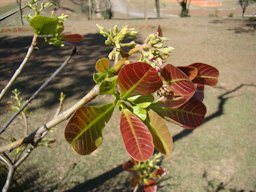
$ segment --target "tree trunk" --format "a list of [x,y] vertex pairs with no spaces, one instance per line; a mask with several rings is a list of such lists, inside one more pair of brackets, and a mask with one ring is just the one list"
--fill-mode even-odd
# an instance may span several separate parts
[[144,0],[144,19],[147,20],[148,19],[147,12],[148,7],[147,4],[147,0]]
[[126,18],[129,18],[129,0],[126,0]]
[[157,14],[157,18],[160,18],[160,0],[155,0],[155,5]]
[[19,7],[20,17],[21,23],[23,27],[24,24],[23,17],[22,4],[21,0],[16,0],[17,3]]
[[88,0],[88,20],[91,20],[92,18],[92,4],[91,0]]
[[95,4],[96,8],[95,11],[96,13],[95,14],[96,18],[101,18],[100,5],[100,0],[95,0]]

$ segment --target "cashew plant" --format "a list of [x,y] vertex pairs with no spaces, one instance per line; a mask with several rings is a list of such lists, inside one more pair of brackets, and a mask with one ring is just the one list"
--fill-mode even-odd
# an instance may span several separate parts
[[[159,162],[159,156],[153,156],[155,150],[166,156],[170,156],[173,144],[172,137],[167,125],[166,120],[178,125],[186,129],[193,129],[202,124],[206,113],[206,108],[203,102],[205,85],[216,86],[219,74],[217,69],[207,64],[201,63],[195,63],[185,66],[176,66],[166,62],[173,48],[166,45],[168,40],[162,34],[160,26],[155,34],[150,34],[142,44],[136,42],[137,31],[127,26],[120,28],[116,26],[108,30],[98,24],[99,32],[106,38],[105,45],[114,47],[107,58],[101,58],[96,62],[93,77],[95,84],[94,88],[70,108],[62,112],[58,109],[55,116],[49,121],[30,133],[26,130],[24,136],[8,144],[0,146],[0,158],[8,167],[8,174],[3,191],[8,191],[15,171],[21,164],[41,142],[51,128],[65,120],[69,119],[65,129],[65,138],[76,152],[82,155],[88,155],[100,147],[103,141],[102,131],[110,119],[116,107],[120,112],[120,130],[125,149],[132,160],[128,170],[134,173],[134,187],[143,186],[145,191],[149,192],[158,190],[155,181],[165,172],[153,162]],[[64,42],[75,43],[82,40],[83,36],[76,34],[65,35],[63,32],[66,15],[57,16],[53,13],[49,16],[41,15],[41,11],[51,4],[43,2],[39,5],[37,0],[33,0],[28,6],[34,11],[33,15],[28,15],[27,19],[34,31],[34,36],[30,47],[25,58],[9,82],[0,93],[0,102],[20,74],[37,44],[37,39],[42,36],[49,45],[64,46]],[[22,102],[13,116],[0,129],[0,135],[4,132],[18,115],[26,112],[29,104],[67,64],[76,52],[74,48],[72,53],[66,60],[26,102]],[[102,105],[90,105],[91,101],[100,95],[109,95],[113,96],[113,102],[109,102]],[[13,161],[10,157],[13,149],[22,149],[18,158]]]
[[[203,91],[205,85],[213,86],[217,84],[219,73],[217,69],[207,64],[201,63],[194,63],[187,66],[182,66],[178,67],[165,62],[173,48],[166,45],[167,38],[162,37],[161,27],[155,34],[149,35],[142,45],[134,42],[134,38],[137,33],[133,28],[125,27],[118,29],[117,25],[108,31],[101,26],[98,26],[100,32],[106,39],[105,44],[113,47],[107,58],[102,58],[98,60],[95,66],[96,71],[93,76],[94,81],[99,87],[99,95],[112,95],[114,101],[101,105],[94,106],[88,105],[83,106],[76,111],[70,119],[65,129],[65,137],[67,141],[77,153],[84,155],[88,155],[97,149],[103,143],[103,138],[102,131],[110,119],[115,108],[118,108],[120,112],[120,130],[125,148],[135,165],[141,165],[139,162],[149,161],[153,154],[155,149],[166,156],[170,156],[172,150],[173,142],[172,137],[165,120],[172,122],[186,129],[193,129],[202,124],[206,113],[206,108],[203,102]],[[144,178],[143,184],[148,191],[156,191],[156,187],[151,187],[152,180]]]

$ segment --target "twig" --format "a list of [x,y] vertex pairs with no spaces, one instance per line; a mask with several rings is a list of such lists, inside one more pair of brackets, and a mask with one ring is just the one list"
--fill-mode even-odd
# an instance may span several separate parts
[[59,105],[54,116],[54,118],[58,116],[62,110],[63,108],[63,103],[65,98],[65,94],[62,92],[61,92],[59,100]]
[[44,132],[47,131],[58,124],[69,118],[77,109],[86,104],[95,98],[99,95],[99,85],[95,85],[93,89],[88,93],[80,100],[75,104],[71,107],[65,111],[59,114],[59,115],[48,122],[31,133],[26,137],[24,137],[16,141],[4,146],[0,147],[0,153],[7,151],[12,150],[22,145],[32,143],[36,143],[37,139],[41,137]]
[[76,48],[75,46],[71,54],[53,74],[47,79],[33,95],[20,107],[19,111],[18,111],[12,115],[12,116],[8,121],[0,130],[0,134],[2,134],[8,127],[13,121],[25,108],[44,88],[57,76],[68,63],[72,57],[73,57],[76,52]]
[[28,61],[30,58],[35,47],[37,42],[37,37],[39,37],[35,34],[34,34],[31,45],[30,46],[24,59],[17,70],[16,71],[8,83],[2,90],[0,94],[0,101],[2,100],[4,96],[11,86],[15,81],[23,69],[25,65]]
[[7,165],[8,169],[8,175],[4,186],[2,190],[2,192],[7,192],[11,184],[13,176],[15,169],[15,168],[10,159],[7,155],[3,154],[4,155],[0,155],[0,159]]
[[28,125],[26,113],[22,111],[21,113],[24,123],[24,136],[28,135]]

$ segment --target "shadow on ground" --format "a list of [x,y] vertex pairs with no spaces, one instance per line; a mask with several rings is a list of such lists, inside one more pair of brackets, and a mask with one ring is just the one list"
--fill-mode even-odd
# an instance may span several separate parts
[[[90,190],[96,191],[94,190],[102,191],[117,191],[115,192],[123,191],[127,191],[129,186],[129,181],[124,183],[122,189],[121,187],[119,191],[114,188],[117,186],[113,186],[109,188],[100,188],[101,190],[97,187],[104,187],[109,186],[104,184],[107,182],[111,179],[117,179],[117,176],[123,172],[121,165],[117,167],[108,171],[99,176],[92,179],[88,180],[83,183],[77,185],[73,188],[68,190],[68,192],[72,192],[74,191],[78,192],[83,191],[92,191]],[[230,90],[227,90],[222,94],[218,96],[218,109],[213,113],[206,117],[204,123],[206,123],[210,121],[223,115],[225,110],[224,111],[226,103],[227,105],[228,100],[234,98],[231,94],[243,88],[244,87],[253,86],[251,87],[256,87],[256,85],[252,84],[242,84]],[[207,179],[207,174],[204,174],[203,178],[209,182],[207,182],[207,186],[205,187],[206,191],[213,191],[215,192],[220,191],[224,189],[227,189],[226,184],[220,182],[213,185],[211,180],[207,180]],[[176,142],[181,139],[185,138],[193,133],[193,130],[189,130],[185,129],[184,130],[177,134],[173,137],[174,142]],[[230,189],[230,191],[235,192],[241,192],[245,191],[243,189],[239,190],[235,189]],[[164,188],[168,188],[168,186],[163,185],[160,187]]]
[[[97,60],[102,57],[106,57],[110,51],[110,47],[105,46],[104,41],[105,39],[99,34],[85,34],[85,40],[78,45],[78,53],[74,56],[66,67],[50,84],[46,89],[41,92],[36,100],[40,100],[36,106],[33,106],[31,110],[41,107],[50,107],[58,103],[58,99],[60,92],[64,92],[67,97],[79,98],[83,95],[90,89],[93,87],[94,83],[92,79],[92,75],[95,70],[94,66]],[[52,46],[44,45],[42,41],[33,53],[31,59],[25,67],[21,75],[11,89],[17,88],[21,91],[24,98],[26,99],[34,93],[39,87],[65,60],[72,52],[72,46],[66,46],[63,48],[57,48]],[[18,37],[13,37],[5,36],[0,38],[0,88],[2,89],[15,71],[24,57],[31,42],[32,36]]]
[[223,182],[215,178],[212,178],[210,179],[207,172],[205,171],[202,176],[203,180],[207,183],[206,184],[204,188],[206,192],[219,192],[223,191],[236,192],[255,192],[256,188],[252,190],[248,190],[240,188],[232,187],[229,186],[229,185],[232,181],[232,179],[226,182]]
[[[213,119],[217,118],[223,115],[224,113],[224,108],[229,99],[232,99],[233,97],[234,96],[229,96],[233,93],[239,90],[244,87],[256,87],[256,85],[252,84],[242,84],[236,87],[231,90],[226,90],[223,94],[219,95],[217,99],[218,99],[218,108],[215,112],[211,114],[206,117],[203,124],[204,124],[212,120]],[[188,136],[193,133],[193,128],[192,130],[186,129],[184,129],[179,133],[173,136],[173,141],[175,142],[187,136]],[[221,86],[220,89],[222,89]]]

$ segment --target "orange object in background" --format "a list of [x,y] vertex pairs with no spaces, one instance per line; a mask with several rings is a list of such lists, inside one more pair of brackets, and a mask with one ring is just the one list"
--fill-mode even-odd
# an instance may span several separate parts
[[221,7],[222,5],[223,0],[191,0],[191,4],[196,6],[205,7]]

